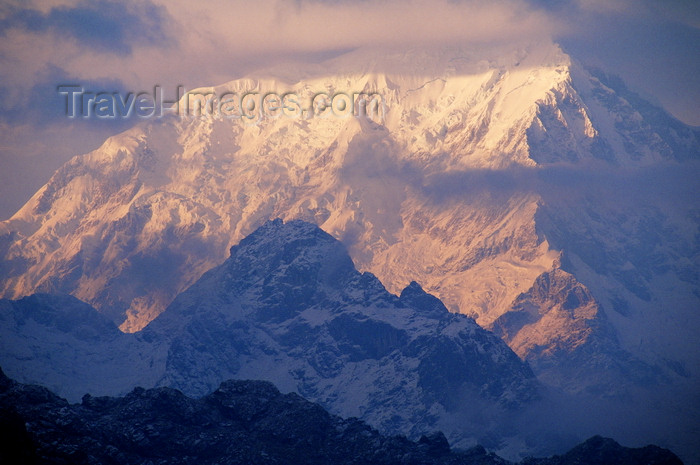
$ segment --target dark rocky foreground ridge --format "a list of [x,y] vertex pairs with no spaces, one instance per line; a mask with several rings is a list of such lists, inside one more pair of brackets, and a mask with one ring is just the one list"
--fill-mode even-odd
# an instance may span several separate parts
[[[193,465],[342,464],[505,465],[510,463],[478,446],[466,451],[451,451],[444,434],[437,432],[413,442],[401,436],[384,436],[358,419],[345,419],[331,415],[318,405],[307,401],[295,393],[281,394],[270,382],[233,380],[222,383],[216,391],[198,399],[191,398],[172,388],[135,389],[124,397],[93,397],[85,394],[81,404],[71,404],[41,386],[16,383],[0,371],[0,464],[106,464]],[[633,449],[623,447],[610,439],[594,437],[563,455],[544,459],[526,459],[521,465],[674,465],[683,463],[672,452],[655,446]]]

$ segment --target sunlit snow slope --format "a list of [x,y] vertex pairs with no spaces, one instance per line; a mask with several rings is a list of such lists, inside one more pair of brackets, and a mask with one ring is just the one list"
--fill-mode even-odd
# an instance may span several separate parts
[[[394,293],[414,280],[442,299],[451,310],[474,316],[481,325],[498,330],[519,355],[545,371],[578,349],[594,355],[578,356],[582,364],[575,372],[592,383],[590,373],[623,353],[620,374],[631,368],[642,383],[659,367],[661,377],[698,374],[698,352],[692,342],[700,327],[697,311],[700,305],[697,187],[698,131],[681,124],[602,73],[590,74],[554,45],[545,43],[514,50],[462,50],[394,52],[357,50],[316,66],[272,70],[209,89],[213,92],[294,92],[303,97],[316,92],[374,92],[381,95],[387,112],[383,118],[330,117],[265,119],[252,124],[234,118],[154,118],[106,141],[98,150],[69,160],[15,216],[0,225],[1,294],[11,299],[37,292],[64,292],[90,303],[129,332],[142,328],[206,270],[224,261],[228,248],[269,218],[306,219],[345,242],[358,268],[371,271]],[[561,278],[577,298],[561,300]],[[570,382],[555,370],[548,379],[557,386]]]

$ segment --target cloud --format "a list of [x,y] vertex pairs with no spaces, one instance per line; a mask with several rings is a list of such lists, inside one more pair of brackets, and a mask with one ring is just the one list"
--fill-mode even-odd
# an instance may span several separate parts
[[572,2],[579,12],[595,15],[611,15],[630,18],[652,18],[661,21],[684,24],[696,28],[700,27],[700,4],[692,0],[666,0],[662,2],[654,0],[575,0]]
[[[116,78],[90,79],[81,78],[53,64],[48,64],[34,76],[33,85],[28,89],[29,99],[22,99],[9,102],[0,100],[0,122],[4,124],[23,125],[31,124],[38,130],[44,130],[49,125],[56,125],[60,126],[72,123],[66,117],[66,96],[59,93],[57,87],[63,85],[73,85],[78,84],[84,88],[86,92],[96,92],[101,91],[118,93],[122,95],[126,94],[127,88],[123,82]],[[125,129],[130,122],[123,120],[108,120],[96,118],[86,118],[83,122],[86,126],[105,125],[110,125],[117,129]],[[4,86],[0,84],[0,94],[6,94],[11,91]]]
[[10,7],[6,10],[0,23],[0,34],[6,35],[8,29],[20,29],[35,33],[50,33],[57,36],[74,39],[79,47],[91,48],[103,52],[127,55],[131,53],[135,45],[161,45],[175,40],[167,31],[168,19],[165,8],[146,1],[136,2],[121,2],[114,0],[104,0],[99,2],[82,1],[72,6],[62,5],[53,7],[47,13],[33,8]]
[[[670,82],[673,72],[683,76],[687,88],[696,87],[698,61],[686,55],[683,67],[677,45],[681,43],[682,53],[692,53],[696,29],[686,24],[700,22],[698,8],[684,8],[683,0],[671,0],[662,7],[652,0],[561,0],[498,0],[490,3],[471,0],[262,0],[252,3],[246,0],[215,0],[196,2],[189,0],[110,0],[91,2],[85,0],[56,0],[25,5],[18,2],[0,9],[0,80],[5,88],[5,107],[15,108],[18,100],[29,100],[31,91],[54,65],[79,79],[95,81],[116,79],[136,92],[157,85],[170,88],[182,83],[189,88],[218,84],[235,79],[255,69],[283,61],[310,60],[359,47],[388,48],[505,45],[516,45],[555,37],[566,42],[566,46],[587,61],[599,58],[598,66],[618,60],[614,72],[631,74],[639,83],[648,84],[663,76]],[[683,19],[686,30],[664,26],[653,30],[641,23],[652,20],[675,25]],[[666,60],[661,70],[652,71],[654,58]],[[640,66],[649,69],[648,77],[640,76]]]
[[[80,140],[82,133],[95,128],[85,121],[68,126],[61,120],[62,98],[52,94],[52,88],[66,80],[86,86],[104,86],[106,91],[150,91],[156,84],[171,93],[179,83],[189,89],[224,83],[260,68],[293,61],[318,61],[355,48],[463,47],[479,49],[498,45],[518,47],[526,43],[557,38],[584,60],[621,75],[635,90],[642,89],[644,96],[655,95],[676,114],[700,125],[700,116],[694,103],[700,99],[700,62],[693,59],[698,47],[698,3],[676,0],[662,3],[651,0],[497,0],[490,2],[471,0],[250,0],[107,0],[96,2],[85,0],[8,0],[0,4],[0,121],[6,133],[16,127],[20,134],[30,134],[34,125],[33,154],[42,152],[36,144],[43,143],[48,154],[66,139]],[[3,169],[10,153],[2,148],[15,138],[7,134],[0,143]],[[113,127],[114,134],[124,128],[123,120]],[[15,145],[11,153],[21,153],[21,145]],[[94,148],[91,143],[78,153]],[[49,107],[41,110],[36,103]]]
[[[455,43],[487,43],[513,41],[547,35],[550,27],[546,15],[531,9],[523,1],[505,0],[489,3],[470,1],[455,2],[443,0],[388,0],[372,2],[368,1],[308,1],[286,2],[271,0],[262,0],[252,12],[243,1],[214,3],[216,13],[206,23],[218,40],[231,44],[233,49],[256,51],[285,51],[294,52],[367,46],[417,45]],[[177,7],[177,16],[198,17],[203,13],[195,3],[184,2]]]
[[681,165],[669,162],[646,167],[612,167],[601,162],[586,162],[573,165],[565,163],[535,167],[515,166],[504,169],[475,169],[440,173],[421,179],[421,190],[429,198],[437,202],[442,202],[450,198],[465,198],[482,194],[510,196],[517,193],[536,193],[542,196],[545,202],[557,205],[572,199],[598,198],[603,205],[608,199],[615,199],[615,204],[631,205],[635,207],[663,203],[666,212],[683,211],[694,206],[700,184],[700,163],[696,160]]

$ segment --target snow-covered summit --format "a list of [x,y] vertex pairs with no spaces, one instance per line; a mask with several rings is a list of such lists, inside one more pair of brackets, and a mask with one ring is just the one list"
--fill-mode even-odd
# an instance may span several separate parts
[[[136,331],[151,321],[202,274],[225,259],[230,246],[272,218],[309,220],[345,243],[358,269],[371,272],[396,295],[414,279],[442,300],[449,310],[470,315],[483,325],[491,325],[536,284],[537,278],[560,268],[573,276],[601,305],[623,348],[650,362],[684,367],[673,371],[700,372],[700,361],[686,347],[698,330],[697,232],[698,222],[691,205],[655,193],[659,186],[680,184],[669,178],[668,166],[691,173],[700,154],[697,130],[680,124],[606,75],[589,73],[553,43],[527,44],[516,50],[484,49],[413,50],[408,52],[356,50],[315,67],[292,67],[267,71],[203,90],[215,92],[294,92],[304,99],[316,93],[378,93],[387,109],[383,119],[373,122],[354,117],[264,118],[252,125],[238,119],[170,117],[146,122],[107,140],[98,150],[72,159],[11,219],[0,224],[1,293],[13,299],[36,292],[69,293],[93,305],[127,331]],[[515,339],[526,345],[556,343],[560,329],[531,324]],[[541,334],[552,334],[550,342],[538,339]],[[651,179],[642,187],[637,179]]]

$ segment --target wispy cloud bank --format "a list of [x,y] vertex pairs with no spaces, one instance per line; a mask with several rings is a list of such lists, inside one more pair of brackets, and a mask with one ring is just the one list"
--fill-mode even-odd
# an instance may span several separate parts
[[146,1],[137,3],[126,3],[113,0],[93,2],[83,0],[74,5],[58,5],[45,12],[31,7],[11,5],[7,7],[0,22],[0,34],[6,34],[10,28],[75,40],[76,45],[106,52],[120,54],[130,54],[135,45],[144,46],[159,44],[173,40],[166,28],[167,18],[163,7]]
[[[381,47],[385,48],[501,45],[515,45],[554,38],[589,62],[618,73],[647,95],[654,95],[687,120],[700,124],[696,103],[700,95],[700,62],[694,58],[700,45],[700,3],[681,0],[658,1],[648,0],[497,0],[489,3],[475,0],[291,0],[228,1],[154,0],[107,0],[96,2],[85,0],[11,0],[0,4],[0,119],[5,134],[0,142],[0,165],[14,170],[0,169],[0,186],[5,178],[24,178],[26,193],[1,192],[7,206],[0,205],[0,217],[5,217],[26,199],[26,195],[45,182],[57,161],[42,162],[42,157],[57,157],[55,148],[69,140],[93,140],[80,134],[88,130],[107,136],[110,130],[103,122],[97,130],[93,122],[69,122],[59,116],[64,103],[53,91],[53,84],[89,84],[106,91],[147,91],[157,85],[170,90],[180,83],[189,88],[223,83],[280,61],[316,60],[358,47]],[[123,120],[110,129],[114,132],[124,128]],[[95,146],[85,144],[78,152],[86,152]]]
[[550,36],[553,26],[547,14],[519,0],[506,0],[485,4],[473,1],[420,0],[346,1],[333,2],[261,0],[254,4],[242,0],[198,2],[176,0],[158,5],[149,0],[135,1],[110,0],[105,2],[78,2],[71,5],[6,7],[0,22],[0,33],[4,38],[0,53],[15,65],[0,72],[1,81],[13,88],[15,93],[26,98],[18,88],[31,88],[34,79],[50,66],[71,75],[93,80],[118,78],[128,86],[141,87],[157,84],[211,85],[230,80],[251,69],[284,58],[289,59],[314,53],[367,46],[389,47],[481,43],[513,43]]

